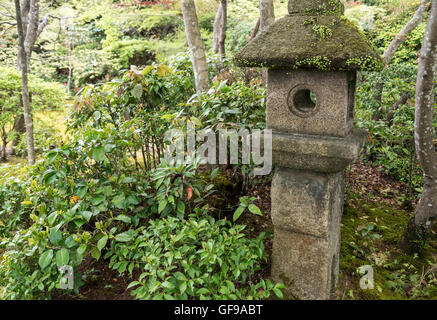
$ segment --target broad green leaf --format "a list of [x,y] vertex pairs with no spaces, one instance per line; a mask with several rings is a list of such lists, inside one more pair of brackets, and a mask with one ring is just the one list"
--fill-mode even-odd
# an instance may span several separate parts
[[87,247],[87,245],[85,244],[81,244],[77,250],[77,252],[79,256],[83,256],[86,251]]
[[255,204],[250,204],[248,207],[249,211],[252,213],[257,215],[262,216],[262,213],[258,206],[254,205]]
[[48,216],[47,220],[50,226],[52,226],[56,220],[57,216],[57,214],[58,213],[54,212],[52,213]]
[[177,207],[177,211],[182,214],[185,214],[185,206],[184,202],[180,201],[178,201]]
[[122,233],[118,234],[115,238],[116,241],[121,242],[127,242],[131,240],[132,240],[132,235],[127,232]]
[[114,219],[125,222],[126,223],[131,223],[131,218],[129,216],[123,215],[119,215]]
[[143,88],[141,84],[137,84],[131,92],[133,97],[134,96],[137,100],[140,100],[142,96],[143,92]]
[[41,269],[44,269],[50,264],[53,257],[53,250],[49,249],[51,250],[46,251],[40,256],[39,261],[39,265]]
[[273,291],[278,298],[283,299],[283,294],[281,290],[277,288],[273,288]]
[[69,251],[66,249],[64,248],[56,252],[56,261],[58,268],[59,268],[65,265],[68,265],[69,259]]
[[233,216],[233,221],[235,222],[239,218],[246,208],[243,206],[239,206],[235,212]]
[[45,183],[49,185],[53,183],[57,178],[57,175],[55,171],[51,170],[49,170],[49,171],[45,173],[43,178]]
[[87,186],[83,186],[79,188],[76,194],[77,194],[78,197],[82,199],[85,197],[88,191],[88,187]]
[[103,146],[101,146],[93,149],[93,151],[92,155],[93,159],[97,161],[97,162],[102,161],[108,160],[107,159],[105,153],[106,155],[106,153]]
[[93,215],[93,213],[89,211],[84,211],[82,212],[81,213],[82,217],[88,221],[88,223]]
[[122,209],[121,210],[126,208],[125,203],[125,195],[122,193],[113,198],[112,202],[118,209]]
[[141,203],[141,201],[138,197],[131,195],[129,197],[128,195],[127,202],[130,204],[135,206]]
[[166,200],[162,200],[159,204],[158,211],[158,213],[161,213],[166,207],[168,203],[169,202],[165,199]]
[[105,201],[106,197],[103,195],[98,195],[94,197],[91,200],[91,202],[93,206],[97,206],[101,204],[101,203]]
[[63,236],[62,232],[57,229],[59,228],[54,227],[52,229],[51,227],[49,234],[49,238],[50,242],[54,245],[58,245],[61,241],[63,237]]
[[214,180],[216,177],[219,171],[219,168],[216,168],[216,169],[212,171],[211,176],[211,180]]
[[97,248],[93,248],[91,251],[91,255],[94,259],[99,260],[101,255],[101,251]]
[[55,151],[50,152],[47,156],[47,159],[49,164],[53,163],[56,158],[58,157],[59,153]]
[[106,235],[100,239],[97,243],[97,248],[101,251],[106,245],[108,240],[108,236]]

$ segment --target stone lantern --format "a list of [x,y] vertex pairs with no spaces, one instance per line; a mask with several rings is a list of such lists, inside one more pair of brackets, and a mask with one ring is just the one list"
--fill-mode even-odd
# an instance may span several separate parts
[[288,8],[289,14],[278,20],[248,44],[235,58],[236,65],[248,67],[262,67],[268,69],[267,128],[273,130],[273,162],[276,168],[272,184],[272,217],[274,228],[272,278],[286,285],[286,297],[301,299],[328,299],[337,282],[339,269],[341,220],[344,200],[344,169],[358,157],[366,139],[367,134],[354,128],[354,111],[357,70],[376,71],[383,67],[383,61],[372,45],[355,26],[343,16],[344,6],[337,0],[289,0]]

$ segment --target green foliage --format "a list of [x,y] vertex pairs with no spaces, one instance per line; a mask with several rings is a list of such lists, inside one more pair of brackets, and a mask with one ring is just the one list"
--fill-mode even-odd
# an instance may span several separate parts
[[[369,141],[366,146],[366,159],[376,165],[381,165],[390,176],[408,185],[413,189],[419,189],[423,182],[421,168],[417,165],[414,141],[414,108],[415,84],[417,72],[417,66],[406,64],[392,64],[381,73],[365,73],[366,82],[361,83],[357,91],[357,126],[369,130]],[[389,124],[386,119],[389,111],[404,92],[410,97],[405,105],[401,105],[393,112],[393,119]],[[382,104],[378,102],[375,89],[378,83],[384,83],[382,94]],[[434,121],[434,128],[437,128],[437,121]]]
[[128,271],[131,275],[134,269],[138,269],[142,272],[138,279],[128,286],[136,288],[131,293],[140,299],[187,299],[191,298],[204,299],[259,299],[268,298],[273,291],[282,298],[281,285],[274,285],[269,281],[262,280],[257,283],[250,283],[250,278],[259,270],[261,261],[267,261],[263,243],[263,233],[257,239],[247,239],[242,232],[245,226],[232,226],[227,222],[223,220],[216,221],[210,217],[190,216],[188,220],[179,220],[175,218],[168,218],[154,221],[146,228],[126,231],[125,236],[116,238],[111,244],[111,249],[104,257],[110,259],[110,266],[122,274]]
[[152,52],[148,51],[149,42],[146,40],[136,40],[134,39],[130,40],[122,40],[113,42],[104,49],[109,51],[112,57],[114,70],[129,69],[131,65],[140,66],[144,66],[148,64],[154,60],[155,54]]
[[[2,143],[0,149],[5,148],[8,143],[16,138],[16,133],[13,129],[14,121],[17,115],[22,114],[21,100],[21,75],[15,70],[11,68],[0,67],[0,139]],[[43,108],[56,108],[62,106],[67,97],[65,90],[60,84],[52,82],[46,82],[31,75],[29,76],[29,91],[31,94],[31,106],[34,111]]]
[[244,128],[251,129],[265,129],[265,89],[260,86],[247,87],[243,82],[236,82],[229,85],[224,81],[212,85],[211,89],[206,92],[194,96],[189,101],[187,105],[187,113],[195,115],[199,118],[205,127],[217,128],[238,129]]
[[258,206],[256,206],[253,202],[257,198],[253,197],[252,196],[249,200],[249,197],[245,196],[241,198],[240,197],[240,202],[238,207],[234,213],[233,218],[234,222],[239,219],[239,217],[243,214],[246,209],[253,214],[257,215],[262,216],[262,213]]
[[[58,130],[44,122],[34,122],[34,145],[36,153],[45,153],[52,149],[59,147],[62,142],[61,136]],[[25,137],[26,133],[22,133],[18,144],[14,147],[15,155],[25,158],[27,154],[27,141]]]
[[[0,297],[7,299],[16,298],[25,299],[48,298],[59,293],[61,274],[57,269],[66,263],[75,270],[74,292],[78,293],[82,282],[78,268],[87,256],[98,260],[106,253],[109,245],[114,257],[127,251],[138,236],[144,242],[156,240],[144,238],[143,231],[163,236],[167,227],[171,232],[180,234],[180,239],[191,236],[184,233],[195,223],[194,218],[185,219],[194,213],[205,227],[199,234],[199,244],[214,240],[214,245],[224,251],[215,253],[216,258],[202,255],[197,244],[184,241],[189,259],[202,258],[198,263],[202,279],[189,278],[186,289],[178,297],[204,298],[225,297],[234,299],[243,297],[262,298],[268,297],[272,291],[281,296],[280,285],[275,286],[263,280],[256,284],[248,284],[248,278],[253,276],[265,258],[261,238],[251,240],[243,237],[241,227],[233,227],[228,223],[198,216],[209,214],[209,197],[215,192],[212,184],[196,175],[199,163],[166,163],[162,158],[165,145],[164,133],[170,128],[185,130],[188,119],[200,125],[200,119],[208,126],[212,127],[232,121],[232,127],[236,128],[242,125],[252,128],[264,128],[264,90],[258,88],[254,91],[239,82],[231,85],[219,82],[205,95],[196,95],[186,104],[194,89],[191,66],[187,55],[180,55],[168,61],[170,67],[163,64],[153,64],[144,68],[126,71],[120,79],[86,87],[79,93],[74,112],[70,116],[68,138],[63,143],[42,145],[42,149],[49,149],[25,179],[14,183],[7,179],[0,187],[0,199],[6,199],[0,211],[0,249],[2,253],[0,260]],[[139,288],[137,298],[160,297],[156,292]],[[170,270],[182,267],[182,262],[165,260]],[[248,203],[247,210],[260,215],[259,209],[252,203]],[[162,294],[166,299],[170,295],[177,297],[178,293],[170,289]],[[115,269],[132,271],[130,265],[119,264]],[[169,273],[163,283],[177,281]],[[208,292],[201,289],[202,280],[208,284]],[[170,253],[180,249],[175,243],[173,249],[167,244]],[[223,279],[228,280],[226,288],[222,288]],[[210,66],[216,61],[211,57]],[[42,130],[42,137],[49,133]],[[138,264],[145,268],[141,259]],[[236,254],[233,245],[239,248]]]

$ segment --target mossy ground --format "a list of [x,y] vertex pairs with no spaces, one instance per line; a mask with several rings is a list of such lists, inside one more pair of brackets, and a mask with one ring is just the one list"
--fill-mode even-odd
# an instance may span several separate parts
[[[437,261],[437,236],[435,227],[420,257],[408,255],[399,250],[398,244],[404,230],[413,214],[384,203],[354,200],[348,201],[344,211],[342,223],[342,237],[339,284],[333,298],[340,299],[437,299],[437,282],[434,274]],[[362,275],[358,273],[358,268],[365,265],[372,265],[374,272],[374,289],[362,290],[359,285]]]

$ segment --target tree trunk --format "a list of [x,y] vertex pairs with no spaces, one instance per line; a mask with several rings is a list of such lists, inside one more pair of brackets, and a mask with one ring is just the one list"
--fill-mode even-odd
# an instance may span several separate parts
[[[259,0],[260,12],[260,30],[261,32],[268,28],[268,26],[269,26],[275,22],[275,18],[273,0]],[[261,72],[262,73],[262,77],[263,85],[266,85],[267,81],[267,69],[263,68]]]
[[221,18],[220,30],[219,43],[219,47],[220,55],[222,63],[222,67],[224,67],[223,63],[226,57],[225,43],[226,39],[227,23],[227,0],[221,0],[222,13]]
[[[31,65],[30,61],[33,49],[36,41],[48,23],[48,14],[40,21],[39,18],[39,0],[21,0],[20,9],[21,24],[23,32],[24,46],[18,45],[17,66],[18,72],[23,70],[21,55],[22,57],[23,48],[26,55],[27,64],[26,65],[27,71],[29,74]],[[17,133],[21,134],[25,132],[25,125],[24,114],[16,116],[14,123],[14,129]],[[14,147],[19,143],[19,138],[16,138],[12,143],[12,151],[14,154]]]
[[33,136],[33,125],[30,104],[29,92],[28,83],[28,63],[27,56],[25,50],[25,43],[23,26],[22,22],[20,0],[15,0],[16,13],[19,44],[21,48],[21,55],[20,59],[22,68],[22,97],[24,118],[26,130],[27,149],[28,157],[28,161],[29,165],[34,165],[35,163],[34,137]]
[[258,19],[256,24],[248,41],[248,43],[254,39],[258,33],[258,32],[260,28],[260,21],[261,19],[260,18]]
[[214,21],[213,34],[213,44],[212,49],[214,53],[218,53],[220,51],[219,50],[220,28],[222,20],[223,12],[222,2],[221,1]]
[[421,23],[423,19],[425,14],[425,10],[427,5],[431,0],[422,0],[422,1],[419,7],[412,18],[402,29],[395,37],[392,41],[389,46],[386,50],[383,56],[383,59],[386,66],[389,65],[395,54],[400,46],[406,41],[408,37],[415,28]]
[[420,55],[416,91],[415,128],[415,142],[418,159],[424,173],[424,186],[421,198],[418,204],[415,216],[410,222],[405,232],[401,241],[401,246],[407,253],[420,252],[430,231],[433,223],[437,217],[437,154],[433,140],[434,93],[434,89],[436,77],[437,61],[437,1],[433,1],[432,7]]
[[273,0],[261,0],[259,1],[260,9],[260,30],[263,31],[269,26],[275,22],[275,16],[274,9]]
[[191,57],[195,78],[196,88],[197,92],[201,92],[206,91],[209,87],[209,82],[208,67],[206,59],[205,51],[199,28],[197,15],[194,0],[181,0],[181,3],[186,35],[187,42],[191,52]]
[[227,0],[221,0],[220,5],[217,12],[214,23],[213,38],[213,49],[212,47],[214,53],[220,53],[221,64],[219,67],[221,70],[224,66],[223,62],[226,57],[225,42],[226,38],[227,20]]
[[386,117],[386,121],[390,127],[392,124],[392,123],[394,116],[395,113],[399,107],[407,103],[407,102],[410,97],[409,93],[405,91],[405,92],[402,93],[399,99],[395,102],[387,113]]

